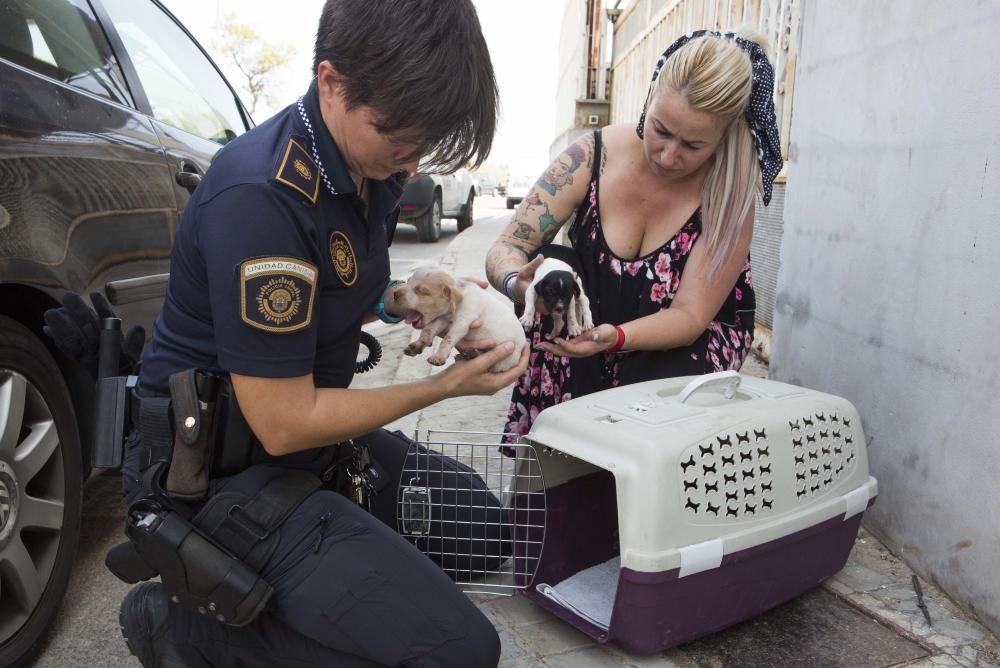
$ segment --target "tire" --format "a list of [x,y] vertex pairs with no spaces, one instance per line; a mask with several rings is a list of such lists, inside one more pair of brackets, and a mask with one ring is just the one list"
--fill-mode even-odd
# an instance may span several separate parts
[[420,219],[416,226],[419,240],[425,243],[432,243],[440,240],[442,211],[441,204],[441,193],[435,192],[431,206],[428,209],[424,217]]
[[457,218],[457,229],[460,232],[472,226],[474,221],[474,202],[475,198],[474,193],[470,191],[467,201],[465,204],[461,213]]
[[11,319],[0,315],[0,593],[0,666],[18,665],[28,657],[53,620],[65,592],[79,543],[81,517],[82,462],[79,436],[68,389],[50,353],[28,329]]
[[513,209],[514,207],[514,203],[512,199],[508,198],[507,197],[506,204],[506,208],[509,209]]

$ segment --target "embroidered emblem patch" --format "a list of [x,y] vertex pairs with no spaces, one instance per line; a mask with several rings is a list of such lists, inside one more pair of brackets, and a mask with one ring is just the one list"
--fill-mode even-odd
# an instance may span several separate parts
[[329,248],[332,265],[341,281],[347,286],[353,285],[358,278],[358,270],[355,253],[349,239],[341,232],[335,231],[330,235]]
[[320,180],[317,176],[316,164],[309,152],[294,139],[290,138],[286,147],[281,163],[275,176],[275,180],[288,186],[306,196],[314,205],[318,196]]
[[267,257],[247,260],[240,264],[240,282],[241,316],[244,322],[256,328],[271,332],[293,332],[308,326],[311,322],[317,271],[312,264],[294,258],[280,257]]
[[298,159],[295,159],[293,163],[295,169],[298,174],[303,178],[307,180],[312,180],[312,174],[311,170],[307,167],[305,163]]

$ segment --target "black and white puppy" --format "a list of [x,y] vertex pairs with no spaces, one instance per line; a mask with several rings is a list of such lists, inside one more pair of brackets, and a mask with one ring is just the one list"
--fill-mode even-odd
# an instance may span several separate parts
[[536,296],[541,298],[553,321],[553,334],[557,335],[561,334],[565,323],[569,337],[575,337],[584,331],[593,327],[590,305],[578,275],[566,261],[547,256],[536,270],[533,281],[525,293],[525,309],[519,321],[526,327],[534,323]]

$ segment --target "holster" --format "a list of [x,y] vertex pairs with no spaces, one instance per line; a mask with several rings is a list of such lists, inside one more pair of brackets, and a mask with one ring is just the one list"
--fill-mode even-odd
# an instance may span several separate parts
[[207,492],[209,479],[208,460],[213,431],[216,402],[216,389],[220,380],[214,375],[192,369],[170,375],[169,382],[173,420],[173,446],[164,486],[166,493],[183,500],[195,500],[203,498]]
[[159,575],[166,590],[174,602],[230,625],[241,626],[251,622],[265,605],[273,589],[259,574],[276,547],[280,537],[280,526],[301,502],[321,485],[319,479],[306,471],[288,470],[275,478],[253,497],[235,493],[225,493],[212,497],[191,520],[166,503],[149,496],[130,505],[126,523],[126,534],[131,542],[112,549],[106,559],[107,566],[119,578],[131,583]]

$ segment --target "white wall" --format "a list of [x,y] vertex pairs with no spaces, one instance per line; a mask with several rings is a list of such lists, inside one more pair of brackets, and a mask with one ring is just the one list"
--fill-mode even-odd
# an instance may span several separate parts
[[862,413],[873,474],[879,479],[880,497],[866,518],[866,524],[919,573],[940,584],[958,602],[976,613],[995,630],[1000,630],[1000,360],[1000,78],[994,66],[1000,32],[1000,1],[807,0],[803,10],[803,34],[794,95],[795,109],[770,376],[848,397]]
[[[554,137],[549,149],[550,159],[554,159],[575,136],[576,125],[575,120],[576,100],[585,96],[586,90],[587,40],[587,21],[586,2],[582,0],[566,0],[559,38]],[[539,95],[545,95],[545,91],[535,91]]]

